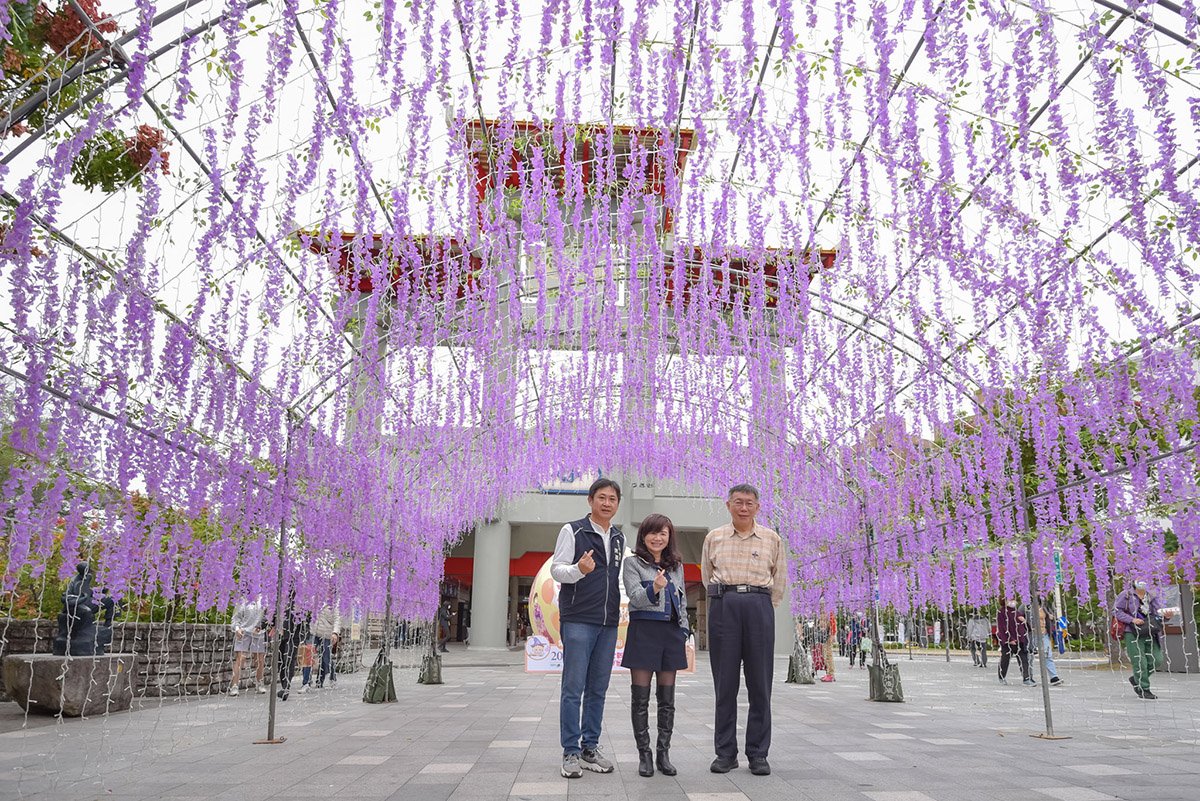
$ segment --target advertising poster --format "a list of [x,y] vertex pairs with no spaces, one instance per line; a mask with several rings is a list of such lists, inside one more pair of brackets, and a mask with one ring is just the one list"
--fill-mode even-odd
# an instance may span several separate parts
[[[525,669],[527,673],[559,673],[562,669],[562,653],[559,614],[557,599],[560,586],[550,574],[551,559],[547,559],[534,579],[529,598],[529,618],[533,634],[525,642]],[[628,600],[622,587],[621,611],[613,667],[613,671],[624,671],[620,664],[624,649],[628,626]],[[687,641],[688,668],[681,672],[690,673],[695,671],[695,657],[694,636]]]

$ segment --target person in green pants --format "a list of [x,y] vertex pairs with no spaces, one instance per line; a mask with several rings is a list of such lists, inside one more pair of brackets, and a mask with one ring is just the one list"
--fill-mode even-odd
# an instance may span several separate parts
[[1137,696],[1149,700],[1158,698],[1150,689],[1150,675],[1162,663],[1161,633],[1163,619],[1173,615],[1172,610],[1162,611],[1157,598],[1149,593],[1146,581],[1140,579],[1119,595],[1114,606],[1113,615],[1121,625],[1123,645],[1132,664],[1133,675],[1129,679]]

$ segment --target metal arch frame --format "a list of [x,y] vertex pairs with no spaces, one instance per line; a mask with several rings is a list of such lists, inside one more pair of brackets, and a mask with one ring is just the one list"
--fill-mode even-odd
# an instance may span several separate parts
[[[984,324],[982,328],[939,360],[939,364],[944,364],[975,342],[1002,319],[1023,305],[1023,299],[1016,302]],[[1049,109],[1054,97],[1059,95],[1094,57],[1094,49],[1086,54],[1062,82],[1053,95],[1047,99],[1027,123],[1031,126]],[[1132,216],[1132,211],[1127,211],[1082,249],[1070,260],[1072,264],[1083,258]],[[988,181],[995,171],[993,166],[962,202],[956,213],[961,214],[970,203],[979,189]],[[1111,7],[1122,14],[1104,34],[1102,38],[1109,39],[1126,19],[1132,16],[1137,19],[1136,15],[1126,9]],[[894,391],[872,411],[875,415],[887,403],[912,386],[917,379],[913,378]],[[1200,155],[1194,157],[1175,172],[1177,177],[1187,173],[1200,162]],[[899,277],[880,302],[886,302],[913,268]],[[1168,330],[1167,334],[1172,333],[1198,319],[1200,315],[1194,316]],[[826,364],[844,345],[846,340],[842,340],[826,358]],[[1052,279],[1047,277],[1038,283],[1034,291],[1042,290]],[[1161,188],[1156,188],[1147,194],[1148,200],[1162,193]],[[846,430],[852,430],[862,422],[863,417]],[[1112,5],[1102,0],[1092,0],[1108,7]],[[1164,335],[1159,335],[1152,341],[1158,341]],[[1195,43],[1184,42],[1195,48]],[[914,265],[920,261],[919,257],[914,261]],[[1128,355],[1140,349],[1140,345]],[[1139,19],[1144,25],[1147,20]],[[845,430],[838,438],[845,435]]]
[[[0,160],[0,166],[6,165],[41,136],[112,86],[128,77],[131,68],[126,63],[125,68],[111,78],[106,83],[75,103],[24,140]],[[211,171],[185,137],[150,98],[146,92],[139,97],[176,140],[210,181],[212,177]],[[151,63],[183,43],[222,23],[228,15],[221,14],[185,32],[150,54],[146,63]],[[255,237],[269,254],[279,262],[287,274],[306,297],[313,294],[255,224],[254,229]],[[187,0],[155,19],[161,23],[185,10],[193,0]],[[334,333],[338,332],[338,327],[330,312],[318,303],[316,310],[326,319]],[[341,337],[359,359],[364,356],[361,351],[342,330]],[[116,44],[106,46],[106,51],[118,48],[120,44],[137,36],[135,31],[118,40]],[[105,41],[102,33],[96,29],[95,23],[85,16],[87,26],[101,41]],[[234,201],[227,188],[222,186],[221,191],[223,199],[233,207]],[[298,415],[294,403],[285,405],[289,417],[294,418]],[[265,0],[248,0],[245,11],[266,2]],[[156,308],[163,305],[157,299],[151,298]],[[88,252],[89,259],[95,263],[97,259]],[[65,240],[65,235],[58,231],[58,238]],[[6,192],[5,199],[16,200]],[[42,226],[48,230],[53,230],[42,222]],[[307,420],[311,412],[302,419]]]
[[[758,94],[763,82],[781,25],[781,17],[776,13],[775,22],[759,72],[754,88],[751,93],[751,98],[746,117],[748,120],[753,114],[757,105]],[[739,165],[745,139],[739,138],[738,146],[725,181],[726,186],[730,185]]]
[[[1050,107],[1054,98],[1059,96],[1091,60],[1095,54],[1095,49],[1089,51],[1030,118],[1027,127],[1031,127]],[[927,251],[923,251],[915,257],[911,266],[902,274],[897,279],[877,303],[877,308],[888,301],[901,284],[923,259]],[[998,167],[994,164],[973,187],[956,211],[955,218],[959,217],[974,198],[976,194],[990,179]],[[1110,38],[1127,18],[1119,17],[1102,36],[1106,39]],[[842,339],[826,357],[825,363],[829,362],[847,341]],[[1013,148],[1020,139],[1019,135],[1013,142]]]
[[[46,122],[42,127],[26,136],[19,144],[0,158],[0,166],[9,164],[26,149],[60,123],[76,114],[81,108],[94,100],[112,87],[128,78],[131,68],[127,63],[124,68],[112,76],[101,85]],[[150,53],[145,62],[147,66],[163,56],[173,51],[181,44],[221,24],[226,18],[227,14],[221,14],[195,27],[185,31],[174,39]],[[194,0],[185,0],[166,14],[173,16],[185,10]],[[248,0],[245,7],[247,11],[268,1],[266,0]],[[125,37],[136,37],[136,31],[117,40],[118,43],[127,43],[130,39]],[[38,102],[45,102],[45,97]]]
[[[223,14],[196,28],[186,32],[176,39],[153,54],[150,59],[152,61],[171,49],[175,47],[180,43],[197,35],[223,21],[226,15]],[[324,88],[327,98],[332,105],[336,108],[336,101],[331,92],[319,64],[316,59],[315,55],[303,31],[297,24],[297,29],[303,44],[316,73]],[[759,73],[755,91],[751,99],[750,113],[752,113],[757,101],[757,87],[761,86],[777,36],[780,24],[780,21],[777,15],[768,49]],[[866,143],[869,139],[872,133],[874,124],[872,124],[872,130],[868,132],[856,150],[855,154],[847,171],[843,173],[842,184],[839,185],[839,190],[835,190],[834,194],[827,200],[821,215],[818,219],[818,226],[821,220],[826,216],[833,199],[840,190],[840,186],[844,184],[847,177],[854,164],[860,156]],[[167,124],[172,133],[197,164],[206,174],[211,176],[206,166],[180,132],[172,125],[167,120],[163,119],[163,123]],[[301,289],[307,290],[307,289],[283,259],[270,245],[260,231],[256,228],[255,233],[261,244],[267,249],[269,253],[283,264],[285,269]],[[894,94],[895,90],[899,85],[918,54],[923,49],[924,41],[924,37],[922,37],[910,55],[908,60],[900,74],[895,79],[891,90],[889,94],[889,99]],[[185,2],[179,4],[173,8],[155,18],[152,24],[156,25],[166,21],[176,15],[186,10],[195,0],[185,0]],[[2,163],[6,163],[17,155],[21,150],[46,131],[49,125],[40,131],[24,141],[19,147],[5,156]],[[478,83],[474,75],[474,66],[468,51],[466,55],[477,107],[479,107],[480,100]],[[1056,94],[1060,93],[1090,59],[1093,54],[1089,53],[1087,57],[1083,60],[1060,86]],[[689,64],[695,33],[695,28],[699,10],[699,0],[696,1],[693,11],[693,23],[691,33],[691,40],[689,43],[688,60]],[[686,96],[686,90],[690,73],[689,69],[685,68],[685,72],[679,114],[679,119],[677,122],[676,131],[681,120],[684,108],[683,101]],[[378,202],[386,217],[391,221],[391,215],[388,211],[380,195],[377,187],[373,180],[371,182],[373,192]],[[1134,14],[1127,9],[1117,7],[1114,9],[1122,12],[1124,16],[1117,21],[1109,32],[1105,34],[1106,37],[1110,36],[1115,30],[1117,26],[1124,20],[1125,16],[1133,16],[1139,19],[1138,15]],[[136,37],[136,33],[130,33],[122,37],[104,51],[114,50],[124,43],[131,40]],[[1030,119],[1030,125],[1040,117],[1048,108],[1053,99],[1048,99],[1034,116]],[[739,143],[739,147],[729,173],[729,178],[731,179],[739,162],[742,147]],[[119,81],[128,75],[128,69],[125,69],[108,82],[104,88],[108,87]],[[87,102],[85,98],[61,115],[51,125],[59,122],[75,110],[81,103]],[[827,363],[833,356],[844,345],[845,339],[826,358],[822,364]],[[1113,229],[1111,228],[1094,242],[1087,247],[1083,253],[1085,253],[1095,246],[1097,243]],[[866,312],[858,311],[864,315],[864,323],[868,321],[881,322]],[[959,208],[960,213],[970,201],[974,194],[975,190],[972,190],[972,192]],[[143,97],[158,116],[162,119],[161,113],[144,95]],[[961,392],[963,390],[939,372],[939,376],[952,385]],[[355,147],[355,155],[361,167],[363,162],[361,154]],[[247,8],[253,7],[266,0],[251,0]],[[864,325],[854,326],[854,329],[860,332],[868,332]],[[321,306],[321,311],[332,325],[333,321],[329,316],[327,311]],[[912,384],[911,380],[907,385],[894,393],[891,397],[894,397]],[[222,191],[227,202],[232,202],[227,191],[223,189]],[[935,12],[935,16],[939,14],[944,5],[944,1]],[[465,36],[461,20],[459,20],[460,32]],[[969,344],[978,338],[978,334],[969,340],[966,344]],[[941,360],[942,365],[947,363],[949,356]],[[989,171],[988,175],[982,181],[986,181],[993,171]],[[815,378],[815,374],[809,377],[809,383]],[[1103,3],[1103,0],[1095,0],[1107,6],[1112,4]],[[1171,8],[1179,14],[1179,7]],[[357,350],[353,343],[349,343],[353,349]],[[894,291],[895,286],[887,295],[889,296]],[[888,343],[880,338],[876,337],[887,344],[895,344],[893,343]],[[840,322],[847,323],[848,321],[839,319]],[[1019,305],[1015,304],[1009,311]],[[1191,165],[1190,163],[1184,170],[1188,169]],[[1138,21],[1146,22],[1142,18]],[[987,326],[989,328],[995,321]],[[1123,219],[1128,219],[1128,214]],[[1194,163],[1198,159],[1192,159]],[[876,411],[881,407],[877,406]],[[94,25],[89,25],[89,27],[94,27]],[[954,352],[956,352],[962,348],[961,347]],[[819,373],[820,367],[817,368]]]
[[[104,47],[87,55],[63,74],[55,84],[56,89],[52,92],[48,86],[40,90],[19,107],[8,113],[0,122],[0,131],[8,131],[13,125],[22,121],[40,105],[63,90],[91,67],[96,65],[106,57],[114,54],[124,62],[122,47],[137,38],[140,32],[134,29],[119,37],[110,44],[106,42]],[[201,0],[184,0],[171,8],[155,16],[150,23],[150,28],[153,29],[182,13]],[[87,14],[79,14],[87,27],[94,29],[94,23]],[[267,0],[248,0],[247,9],[257,6]],[[79,12],[75,2],[69,3]]]
[[[349,141],[356,161],[360,170],[366,173],[374,197],[390,227],[394,230],[395,226],[394,216],[387,206],[378,187],[371,171],[367,170],[365,162],[360,150],[357,137],[351,136],[344,119],[340,119],[341,125],[344,134]],[[297,16],[294,24],[295,29],[328,101],[336,117],[338,109],[338,104],[322,67]]]
[[[1147,27],[1195,51],[1200,51],[1200,47],[1195,40],[1189,39],[1186,35],[1182,35],[1155,22],[1150,18],[1142,13],[1109,0],[1091,0],[1095,4],[1116,12],[1126,17],[1130,17]],[[1156,0],[1149,5],[1156,5],[1161,6],[1173,12],[1178,16],[1186,20],[1182,7],[1178,4],[1169,0]]]
[[[1022,307],[1024,303],[1033,293],[1041,290],[1050,283],[1052,276],[1046,276],[1020,300],[1016,301],[999,314],[988,321],[978,330],[940,360],[943,364],[976,342],[988,331],[1015,310]],[[1200,319],[1199,311],[1146,342],[1136,344],[1123,355],[1110,360],[1109,365],[1128,359],[1138,352],[1147,344],[1157,342]],[[1132,216],[1133,212],[1129,210],[1069,260],[1068,264],[1073,264],[1084,258],[1101,242]],[[1200,155],[1194,157],[1176,171],[1176,176],[1183,176],[1200,162]],[[909,381],[890,396],[889,401],[912,386],[915,381]],[[1162,192],[1161,188],[1156,188],[1146,195],[1147,199],[1155,197]],[[875,414],[883,406],[879,405],[875,408]]]
[[[806,250],[811,250],[821,225],[828,216],[834,202],[848,182],[869,141],[873,137],[878,121],[877,116],[871,122],[867,132],[856,146],[854,154],[847,165],[837,186],[827,199],[811,231]],[[942,0],[934,11],[932,18],[928,20],[921,35],[901,70],[895,77],[884,102],[889,104],[915,62],[919,54],[923,52],[929,29],[940,16],[945,5],[945,0]]]

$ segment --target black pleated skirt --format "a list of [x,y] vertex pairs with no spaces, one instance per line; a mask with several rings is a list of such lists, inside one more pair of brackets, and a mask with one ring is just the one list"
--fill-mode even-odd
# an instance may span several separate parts
[[686,669],[688,665],[685,646],[687,634],[677,622],[634,619],[629,622],[621,665],[626,668],[659,671],[676,671]]

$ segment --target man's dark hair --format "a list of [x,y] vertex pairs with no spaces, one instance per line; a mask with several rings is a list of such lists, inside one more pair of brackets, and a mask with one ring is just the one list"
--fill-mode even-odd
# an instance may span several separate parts
[[728,491],[727,500],[731,499],[734,494],[740,493],[753,495],[756,500],[760,499],[759,491],[752,485],[748,483],[743,483],[732,486]]
[[608,488],[613,489],[619,501],[621,500],[621,489],[619,485],[615,480],[601,477],[595,480],[589,488],[587,496],[589,500],[593,499],[597,492],[603,489]]

